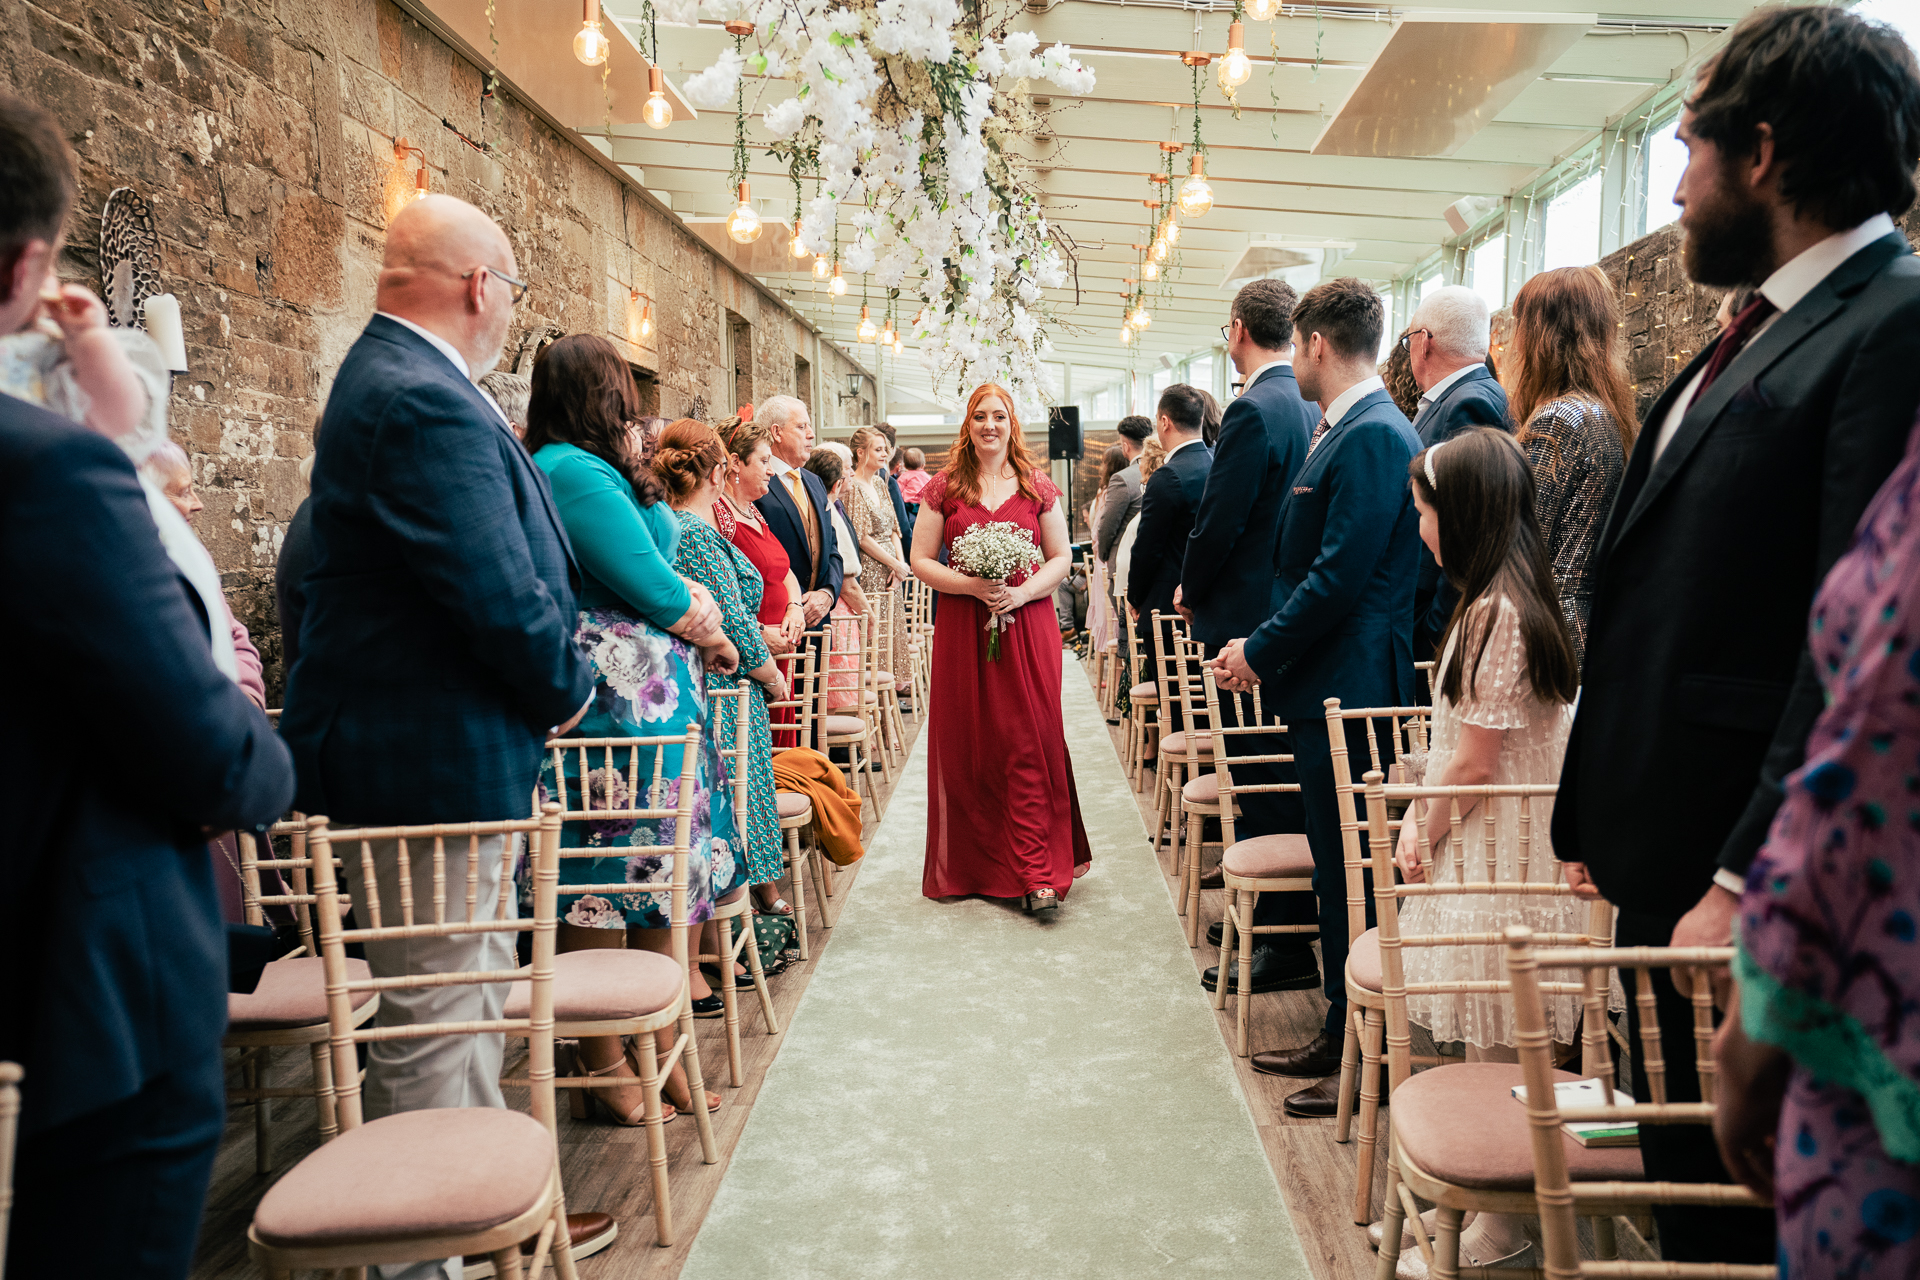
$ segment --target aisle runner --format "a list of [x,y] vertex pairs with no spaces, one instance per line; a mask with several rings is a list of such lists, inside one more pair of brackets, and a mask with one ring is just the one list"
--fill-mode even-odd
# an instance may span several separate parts
[[685,1280],[1079,1277],[1224,1275],[1304,1280],[1310,1274],[1244,1103],[1087,680],[1069,656],[1065,682],[1066,730],[1095,861],[1053,920],[1040,924],[1007,905],[975,899],[941,905],[920,896],[927,789],[923,734],[824,957],[806,992],[683,1273]]

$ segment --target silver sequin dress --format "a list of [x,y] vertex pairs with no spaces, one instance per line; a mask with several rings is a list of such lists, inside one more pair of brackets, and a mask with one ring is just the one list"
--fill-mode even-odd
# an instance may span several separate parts
[[1524,446],[1536,484],[1536,507],[1562,607],[1578,656],[1583,663],[1593,586],[1592,563],[1595,548],[1623,477],[1627,457],[1614,419],[1604,406],[1583,396],[1564,396],[1540,406],[1526,426]]

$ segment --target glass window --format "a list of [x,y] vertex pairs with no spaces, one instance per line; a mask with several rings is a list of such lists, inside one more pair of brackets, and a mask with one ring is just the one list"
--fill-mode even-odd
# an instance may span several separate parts
[[1572,266],[1586,266],[1598,260],[1600,220],[1601,175],[1596,173],[1551,198],[1547,205],[1542,240],[1541,270]]
[[1188,362],[1186,381],[1197,388],[1204,390],[1218,397],[1220,393],[1216,385],[1216,360],[1212,354],[1195,357]]
[[1140,411],[1149,416],[1154,415],[1161,393],[1176,381],[1178,366],[1173,369],[1157,368],[1152,372],[1145,404]]
[[1434,273],[1421,279],[1418,286],[1418,301],[1424,301],[1433,291],[1442,285],[1442,275],[1437,269]]
[[1687,160],[1687,148],[1676,136],[1678,117],[1647,135],[1643,151],[1644,179],[1644,221],[1643,234],[1667,225],[1677,219],[1680,210],[1672,201]]
[[1485,300],[1489,310],[1497,310],[1505,305],[1505,282],[1507,239],[1505,233],[1501,232],[1475,247],[1469,257],[1470,287]]
[[1128,374],[1123,370],[1091,366],[1075,365],[1073,369],[1074,387],[1073,402],[1080,408],[1083,425],[1095,421],[1116,421],[1127,414]]
[[896,428],[937,426],[946,424],[952,420],[952,415],[940,413],[920,413],[918,414],[891,414],[887,421]]

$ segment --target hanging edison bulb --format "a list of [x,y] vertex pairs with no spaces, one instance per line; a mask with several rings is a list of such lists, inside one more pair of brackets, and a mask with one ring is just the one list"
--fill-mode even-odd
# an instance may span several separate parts
[[831,272],[831,265],[827,256],[822,254],[815,257],[811,269],[813,277],[818,280],[826,280]]
[[891,317],[885,321],[879,340],[882,345],[898,346],[898,335]]
[[1168,242],[1164,239],[1156,239],[1150,250],[1150,263],[1160,263],[1166,260],[1170,252]]
[[727,234],[737,243],[746,244],[757,240],[761,233],[762,225],[759,216],[750,203],[749,184],[743,180],[738,187],[739,204],[728,217],[726,224]]
[[917,329],[923,327],[927,324],[929,315],[928,309],[923,305],[916,314],[913,323],[913,327]]
[[1128,317],[1128,322],[1135,330],[1144,330],[1150,327],[1152,320],[1151,314],[1142,302],[1136,302],[1134,310]]
[[1197,152],[1192,158],[1191,175],[1181,187],[1178,197],[1178,202],[1182,213],[1189,217],[1198,218],[1209,212],[1214,202],[1214,194],[1204,174],[1204,155]]
[[829,286],[830,292],[837,297],[845,294],[848,286],[842,274],[840,264],[836,261],[832,268],[832,276]]
[[1223,86],[1236,88],[1249,80],[1252,73],[1252,63],[1244,49],[1243,23],[1235,19],[1229,26],[1227,51],[1218,76]]
[[788,249],[791,257],[797,260],[804,259],[809,255],[802,235],[797,225],[789,241]]
[[1119,341],[1122,346],[1128,345],[1132,342],[1133,336],[1133,331],[1127,322],[1124,319],[1119,330]]
[[895,355],[898,356],[903,353],[903,343],[900,338],[896,336],[893,343],[893,350]]
[[1248,0],[1246,7],[1247,16],[1256,21],[1270,21],[1278,14],[1280,7],[1280,0]]
[[869,307],[863,304],[861,308],[860,322],[856,332],[857,340],[864,343],[874,341],[876,334],[876,330],[869,313]]
[[664,80],[662,71],[657,66],[649,68],[649,94],[641,110],[642,122],[656,130],[665,130],[674,120],[673,108],[664,95]]
[[583,0],[583,26],[573,39],[573,52],[578,61],[589,66],[599,66],[606,61],[610,48],[610,43],[601,26],[599,0]]
[[1160,229],[1159,238],[1170,246],[1177,244],[1181,230],[1180,226],[1170,213],[1164,220]]
[[1160,273],[1160,266],[1158,262],[1150,258],[1143,266],[1143,278],[1150,281],[1159,279]]

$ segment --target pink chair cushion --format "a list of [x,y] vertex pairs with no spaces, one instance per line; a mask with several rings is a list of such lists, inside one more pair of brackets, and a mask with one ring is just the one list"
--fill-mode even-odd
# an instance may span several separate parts
[[[678,998],[684,974],[669,956],[640,949],[594,948],[556,955],[553,991],[555,1019],[561,1022],[609,1020],[636,1017],[657,1012]],[[513,983],[505,1007],[505,1018],[530,1017],[531,983]]]
[[858,716],[829,715],[822,718],[821,723],[826,734],[836,736],[863,735],[868,732],[867,722]]
[[1130,692],[1130,701],[1138,703],[1149,704],[1158,702],[1159,696],[1156,685],[1150,681],[1133,686]]
[[1313,859],[1305,834],[1280,833],[1241,839],[1225,850],[1221,865],[1223,872],[1250,879],[1263,879],[1310,876],[1313,871]]
[[[1159,750],[1181,756],[1189,752],[1188,735],[1182,731],[1166,734],[1160,739]],[[1213,749],[1211,735],[1195,735],[1192,753],[1198,755],[1210,755]]]
[[[315,956],[273,961],[265,967],[256,990],[250,994],[229,994],[229,1031],[246,1031],[294,1028],[325,1023],[328,1019],[323,960]],[[348,981],[361,981],[371,977],[367,962],[349,958],[346,963]],[[376,997],[375,992],[353,993],[356,1012]]]
[[1369,929],[1350,947],[1347,964],[1347,974],[1358,987],[1373,992],[1381,992],[1383,988],[1383,971],[1380,945],[1377,929]]
[[781,791],[776,793],[778,817],[782,819],[791,819],[803,817],[811,813],[811,801],[807,795],[791,792]]
[[1182,790],[1182,801],[1205,804],[1217,804],[1219,800],[1219,779],[1217,773],[1210,771],[1198,775],[1185,783]]
[[485,1231],[532,1210],[548,1190],[556,1157],[554,1140],[541,1123],[522,1111],[488,1108],[444,1108],[405,1112],[378,1119],[348,1131],[310,1153],[265,1192],[252,1222],[262,1242],[283,1247],[328,1247]]
[[[1512,1085],[1524,1083],[1521,1067],[1513,1064],[1467,1063],[1434,1068],[1415,1074],[1392,1093],[1393,1135],[1414,1163],[1432,1175],[1459,1186],[1477,1190],[1525,1192],[1533,1188],[1534,1168],[1526,1109],[1508,1094]],[[1639,1148],[1586,1148],[1563,1134],[1562,1140],[1571,1178],[1576,1181],[1639,1180],[1644,1176]],[[1571,1081],[1579,1077],[1556,1070],[1555,1081]]]
[[877,671],[871,678],[871,683],[876,686],[896,686],[898,682],[892,672],[884,671]]

